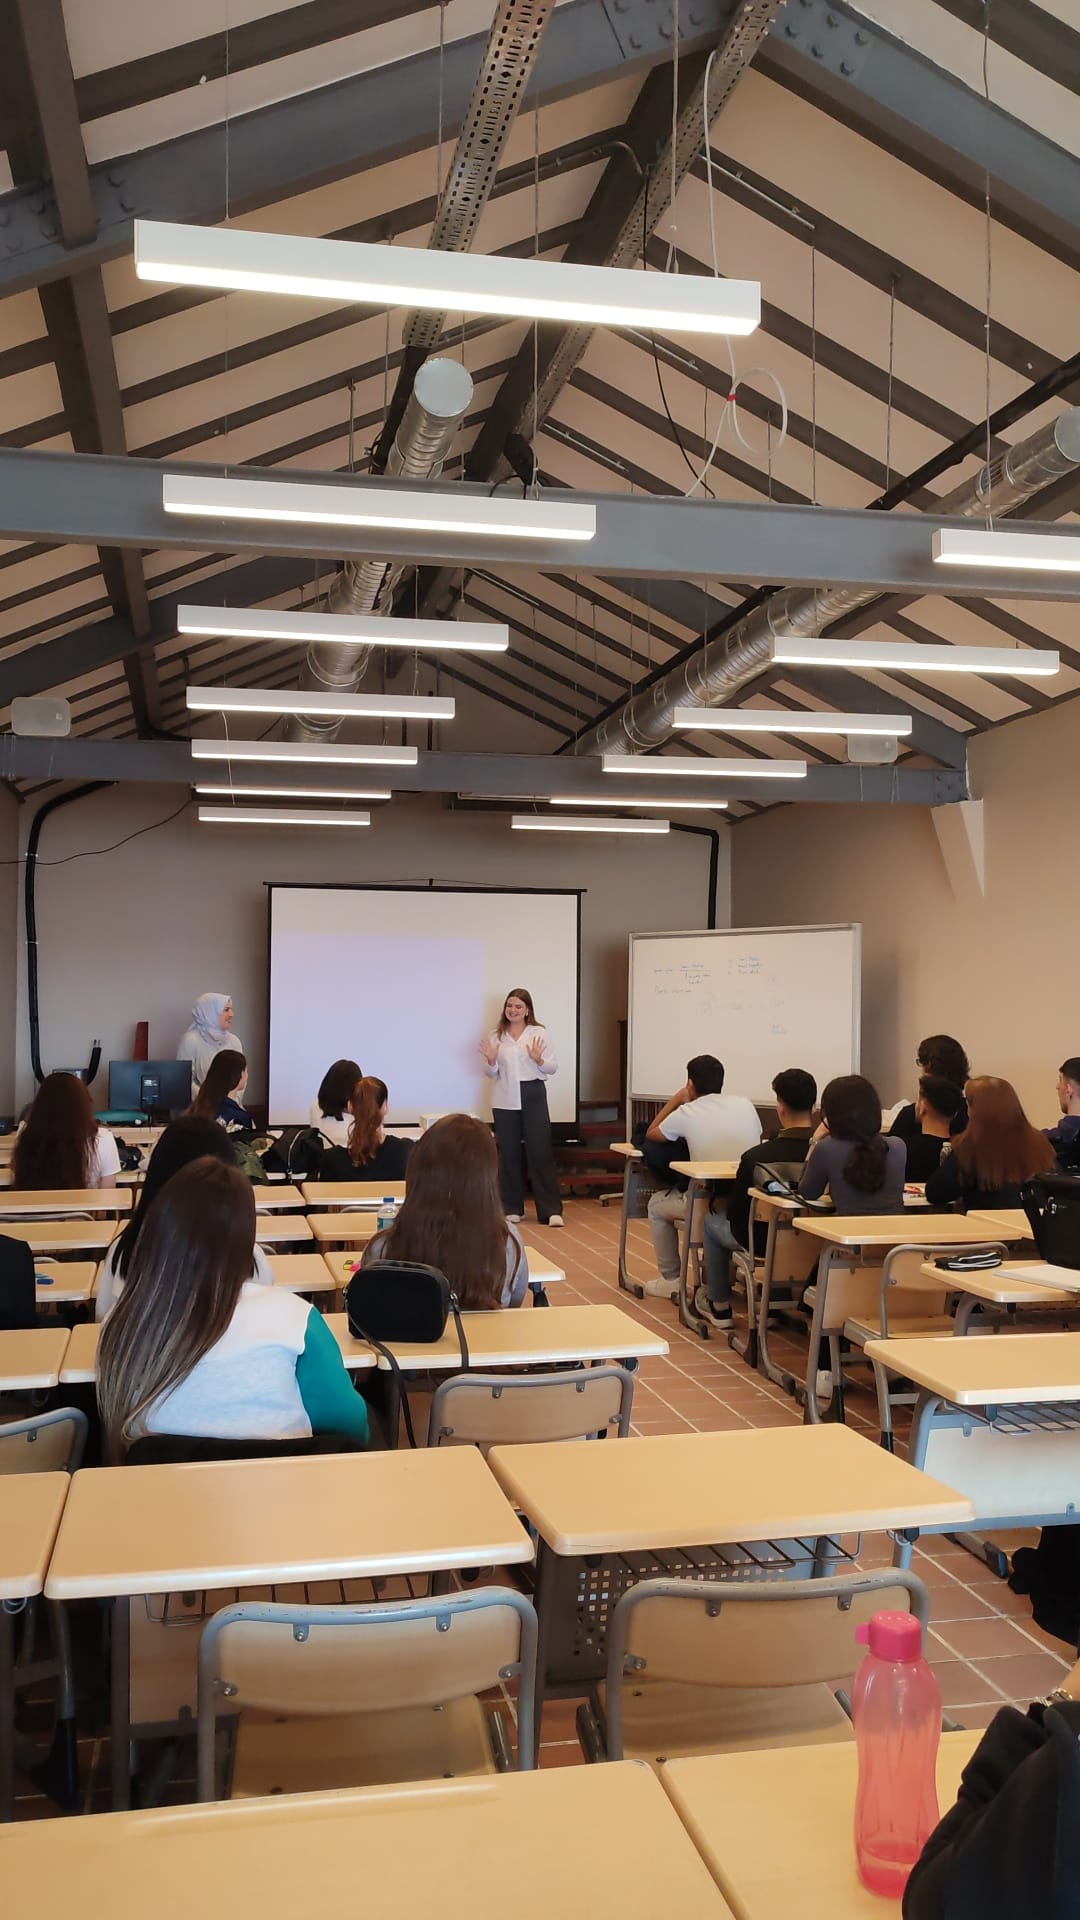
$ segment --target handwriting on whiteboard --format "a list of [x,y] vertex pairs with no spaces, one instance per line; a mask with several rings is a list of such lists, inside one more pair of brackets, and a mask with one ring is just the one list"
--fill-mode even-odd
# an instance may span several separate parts
[[787,1035],[786,996],[772,969],[754,952],[728,955],[719,964],[705,960],[691,960],[654,967],[650,989],[656,999],[694,999],[704,1023],[719,1011],[728,1016],[753,1013],[766,1020],[769,1034],[782,1038]]

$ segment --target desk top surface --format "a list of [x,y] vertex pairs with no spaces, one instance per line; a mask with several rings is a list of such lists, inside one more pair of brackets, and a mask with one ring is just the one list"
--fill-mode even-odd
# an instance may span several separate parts
[[285,1181],[278,1183],[256,1184],[253,1189],[257,1211],[265,1211],[302,1209],[304,1205],[304,1197],[300,1187]]
[[4,1237],[19,1240],[36,1252],[67,1250],[94,1250],[107,1248],[120,1229],[120,1220],[112,1218],[100,1218],[89,1220],[58,1218],[31,1220],[4,1220],[2,1230]]
[[969,1215],[928,1213],[914,1208],[901,1213],[862,1216],[798,1215],[795,1221],[796,1230],[812,1235],[829,1244],[845,1247],[973,1244],[1021,1238],[1019,1232],[997,1222],[991,1226],[987,1219]]
[[39,1307],[84,1304],[93,1298],[99,1267],[96,1261],[55,1262],[39,1259],[36,1265],[36,1302]]
[[492,1471],[556,1553],[565,1554],[759,1541],[930,1524],[931,1516],[963,1525],[974,1516],[970,1500],[845,1427],[830,1425],[642,1437],[570,1448],[551,1443],[498,1447],[488,1455]]
[[280,1797],[48,1822],[21,1822],[3,1834],[5,1881],[13,1895],[12,1910],[33,1912],[36,1920],[66,1920],[77,1909],[121,1920],[187,1920],[195,1912],[215,1920],[231,1912],[258,1913],[262,1920],[289,1920],[310,1909],[315,1884],[321,1912],[354,1912],[360,1875],[364,1906],[395,1909],[406,1886],[410,1904],[450,1920],[547,1920],[557,1910],[595,1915],[597,1920],[652,1920],[670,1912],[685,1920],[731,1920],[729,1909],[660,1783],[647,1767],[625,1762],[383,1788]]
[[[922,1276],[941,1281],[949,1290],[971,1295],[989,1304],[1012,1305],[1055,1304],[1065,1310],[1070,1294],[1080,1291],[1080,1271],[1075,1276],[1075,1288],[1052,1284],[1049,1280],[1037,1280],[1033,1277],[1045,1263],[1019,1261],[1002,1263],[999,1267],[968,1273],[946,1272],[927,1260],[921,1268]],[[1047,1276],[1058,1270],[1046,1267]]]
[[1080,1332],[1044,1332],[999,1334],[989,1338],[918,1337],[867,1342],[866,1354],[959,1407],[1080,1400]]
[[[565,1281],[565,1270],[558,1266],[546,1255],[525,1244],[524,1249],[528,1270],[530,1286],[545,1286]],[[322,1256],[328,1269],[338,1285],[345,1285],[358,1259],[355,1248],[351,1250],[335,1250],[325,1251]],[[322,1216],[327,1219],[335,1219],[339,1216]],[[366,1237],[373,1237],[374,1228]]]
[[709,1180],[734,1180],[738,1171],[739,1161],[730,1160],[690,1160],[670,1163],[672,1170],[692,1180],[702,1181]]
[[69,1341],[69,1330],[65,1327],[51,1328],[40,1327],[30,1329],[0,1330],[0,1391],[22,1391],[51,1388],[57,1384]]
[[6,1189],[0,1193],[0,1219],[6,1220],[24,1216],[30,1217],[77,1212],[106,1213],[123,1213],[131,1211],[133,1199],[131,1188],[109,1187],[86,1189],[44,1189],[38,1190]]
[[333,1292],[341,1283],[328,1269],[326,1258],[319,1250],[310,1252],[286,1254],[272,1253],[267,1256],[275,1285],[299,1292]]
[[[669,1351],[667,1341],[613,1304],[467,1313],[462,1315],[472,1368],[664,1356]],[[399,1364],[408,1369],[460,1371],[461,1360],[456,1334],[451,1323],[437,1343],[388,1342]],[[347,1368],[372,1365],[375,1357],[366,1343],[355,1341],[349,1333],[346,1314],[327,1315],[327,1324],[339,1343]],[[378,1364],[386,1370],[388,1363],[380,1356]]]
[[[856,1748],[852,1741],[818,1746],[797,1746],[675,1760],[661,1768],[661,1781],[739,1920],[834,1920],[899,1920],[900,1903],[874,1895],[862,1886],[856,1871],[852,1829],[857,1777]],[[938,1758],[939,1802],[943,1813],[955,1803],[962,1770],[982,1735],[976,1730],[943,1735]]]
[[68,1474],[60,1471],[45,1473],[0,1473],[0,1601],[23,1599],[40,1594],[70,1483]]
[[216,1588],[269,1582],[358,1577],[454,1567],[498,1565],[531,1559],[532,1545],[479,1453],[465,1447],[430,1451],[315,1456],[232,1462],[102,1468],[75,1474],[45,1588],[57,1599],[171,1591],[178,1587]]
[[998,1234],[1005,1229],[1014,1237],[1026,1239],[1033,1239],[1032,1228],[1024,1209],[1003,1209],[973,1210],[968,1213],[967,1218],[977,1221],[984,1226],[989,1223]]
[[301,1213],[256,1212],[256,1240],[261,1245],[269,1245],[278,1242],[310,1241],[314,1236],[308,1217]]
[[301,1184],[301,1191],[307,1205],[324,1210],[351,1204],[371,1205],[383,1200],[401,1200],[405,1197],[406,1185],[405,1180],[377,1182],[357,1180],[342,1182],[305,1182]]
[[628,1141],[612,1142],[608,1150],[612,1153],[629,1160],[639,1160],[643,1158],[642,1150]]

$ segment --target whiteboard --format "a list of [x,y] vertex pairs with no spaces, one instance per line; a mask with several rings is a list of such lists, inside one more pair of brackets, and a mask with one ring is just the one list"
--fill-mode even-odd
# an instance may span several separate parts
[[389,1123],[415,1121],[421,1112],[466,1110],[490,1117],[490,1084],[477,1049],[480,1039],[491,1031],[513,986],[526,987],[554,1045],[560,1069],[546,1084],[552,1120],[577,1122],[580,895],[576,892],[273,885],[269,886],[269,1112],[272,1125],[306,1121],[324,1073],[336,1058],[350,1058],[386,1082],[390,1094]]
[[768,1105],[774,1075],[792,1065],[811,1071],[821,1088],[832,1077],[858,1071],[860,1052],[860,926],[840,926],[724,930],[631,936],[629,962],[628,1090],[632,1099],[667,1098],[683,1081],[687,1061],[698,1054],[713,1054],[725,1064],[725,1089]]

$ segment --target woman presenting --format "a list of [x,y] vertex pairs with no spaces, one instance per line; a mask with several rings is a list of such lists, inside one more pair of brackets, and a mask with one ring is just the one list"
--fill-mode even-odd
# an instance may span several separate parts
[[514,1223],[521,1220],[524,1210],[522,1146],[524,1150],[539,1224],[562,1228],[558,1179],[554,1161],[545,1082],[559,1069],[555,1051],[544,1027],[537,1022],[531,996],[527,989],[517,988],[507,996],[497,1028],[480,1046],[487,1076],[495,1083],[492,1089],[493,1122],[499,1158],[500,1189],[507,1218]]

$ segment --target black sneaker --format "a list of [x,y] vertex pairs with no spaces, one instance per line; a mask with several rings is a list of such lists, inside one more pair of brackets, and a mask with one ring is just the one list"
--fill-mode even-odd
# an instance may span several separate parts
[[710,1326],[724,1332],[733,1330],[735,1324],[734,1317],[730,1304],[712,1302],[703,1286],[695,1291],[693,1305],[695,1313]]

